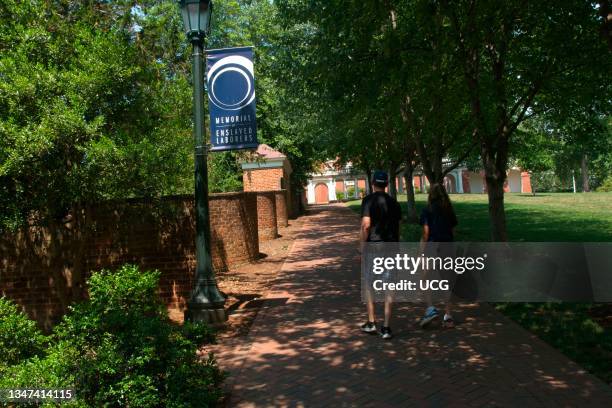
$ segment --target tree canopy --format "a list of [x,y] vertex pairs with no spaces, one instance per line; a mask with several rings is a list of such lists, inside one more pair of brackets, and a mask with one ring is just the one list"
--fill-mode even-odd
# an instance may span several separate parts
[[[77,1],[64,0],[23,2],[14,0],[0,2],[0,173],[0,226],[18,226],[30,215],[62,217],[74,203],[126,197],[154,197],[193,191],[193,142],[191,134],[191,48],[184,36],[177,2],[149,0]],[[280,51],[274,46],[280,35],[275,6],[269,1],[215,1],[212,32],[206,43],[209,48],[254,45],[256,54],[259,139],[287,153],[294,160],[295,176],[302,183],[312,164],[313,144],[301,122],[294,122],[282,107],[287,99],[295,98],[287,93],[275,73],[282,68],[275,62]],[[235,153],[222,153],[209,156],[210,191],[234,191],[241,189],[241,179]]]
[[[327,1],[283,0],[277,2],[285,23],[303,32],[295,44],[301,58],[290,67],[294,76],[317,97],[316,106],[323,114],[313,115],[320,123],[320,135],[329,154],[353,160],[366,171],[373,167],[396,168],[396,156],[418,163],[431,183],[441,183],[447,172],[462,163],[477,164],[484,170],[488,196],[492,240],[506,240],[506,232],[503,190],[509,166],[520,161],[535,170],[538,160],[528,160],[527,149],[537,148],[543,155],[546,145],[535,142],[541,135],[530,122],[545,121],[547,138],[555,133],[567,156],[580,157],[582,172],[586,173],[587,152],[609,158],[609,145],[600,138],[609,133],[598,126],[610,113],[611,84],[605,79],[612,70],[612,62],[600,3],[565,1],[547,2],[470,0],[451,2],[443,0]],[[384,148],[379,151],[375,146],[382,140]]]
[[[528,171],[583,175],[578,182],[586,190],[596,187],[610,174],[610,105],[612,64],[606,2],[546,2],[474,0],[365,0],[217,0],[207,48],[254,45],[259,139],[288,155],[294,167],[294,183],[301,186],[316,163],[333,158],[369,173],[379,167],[394,175],[403,170],[408,180],[418,167],[432,183],[442,183],[445,175],[460,164],[485,171],[493,240],[506,239],[503,186],[509,166],[518,164]],[[5,0],[0,5],[0,226],[18,225],[33,214],[61,217],[73,203],[128,197],[152,197],[193,191],[193,142],[191,136],[191,46],[185,41],[177,3],[163,0],[33,0],[28,2]],[[237,152],[209,155],[211,192],[241,189]],[[409,185],[408,204],[414,208],[414,194]]]

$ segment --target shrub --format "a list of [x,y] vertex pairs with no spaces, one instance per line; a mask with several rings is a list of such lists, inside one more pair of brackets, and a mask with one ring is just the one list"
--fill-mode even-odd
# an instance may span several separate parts
[[[531,179],[532,188],[536,193],[543,192],[569,192],[573,191],[571,178],[562,178],[553,171],[544,171],[542,172],[532,172]],[[581,188],[579,184],[577,188]],[[579,182],[578,178],[576,181]]]
[[21,361],[38,355],[42,355],[47,339],[38,328],[35,322],[31,320],[13,303],[4,297],[0,297],[0,367],[16,364]]
[[181,326],[175,325],[168,319],[166,309],[157,295],[159,272],[141,272],[137,267],[126,265],[116,272],[102,271],[93,274],[89,281],[89,299],[73,307],[54,330],[53,343],[44,357],[31,359],[8,369],[12,381],[0,381],[0,386],[75,386],[78,399],[74,404],[88,406],[181,407],[214,405],[221,396],[221,384],[225,376],[218,368],[212,354],[201,361],[196,352],[202,343],[214,341],[214,335],[206,325],[190,323]]
[[351,186],[347,188],[347,198],[354,198],[355,196],[355,187]]
[[[15,388],[58,388],[56,389],[74,388],[75,380],[75,372],[78,368],[74,362],[78,358],[80,351],[75,345],[69,342],[63,342],[59,343],[54,343],[46,351],[44,357],[35,356],[25,360],[16,365],[6,368],[0,377],[0,389]],[[62,407],[70,408],[77,407],[85,407],[89,406],[80,398],[62,403]],[[55,406],[52,402],[42,406]],[[36,404],[27,404],[26,406],[39,406]],[[24,406],[20,404],[19,407]]]
[[343,200],[345,197],[344,192],[340,191],[336,191],[336,194],[337,200]]
[[597,192],[612,192],[612,176],[608,176],[604,181],[601,186],[600,185],[597,189]]

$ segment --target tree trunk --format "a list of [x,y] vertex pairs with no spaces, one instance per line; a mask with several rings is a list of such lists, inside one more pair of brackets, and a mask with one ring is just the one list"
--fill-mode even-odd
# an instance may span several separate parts
[[392,166],[389,171],[389,180],[388,193],[391,197],[395,198],[397,197],[396,178],[396,171],[394,166]]
[[583,182],[582,191],[585,192],[590,192],[589,182],[588,165],[588,161],[587,163],[588,158],[586,154],[583,154],[581,162],[582,182]]
[[489,208],[489,215],[491,230],[491,239],[495,242],[502,242],[507,241],[506,220],[504,202],[504,184],[505,178],[491,177],[487,175],[486,179]]
[[509,144],[508,143],[507,127],[502,127],[502,134],[497,134],[491,138],[486,138],[481,145],[481,155],[487,188],[491,234],[491,238],[493,242],[503,242],[507,241],[506,220],[504,202],[504,185],[507,178]]
[[368,187],[368,192],[371,193],[373,192],[372,187],[372,171],[370,167],[366,168],[366,172],[367,180],[366,180]]
[[415,193],[413,184],[412,180],[413,180],[414,167],[413,167],[412,163],[407,163],[406,168],[404,173],[406,190],[407,200],[407,209],[406,220],[411,223],[417,223],[418,219],[415,201]]
[[444,187],[444,176],[440,173],[433,173],[433,174],[428,172],[425,176],[429,182],[430,187],[435,184],[438,184]]

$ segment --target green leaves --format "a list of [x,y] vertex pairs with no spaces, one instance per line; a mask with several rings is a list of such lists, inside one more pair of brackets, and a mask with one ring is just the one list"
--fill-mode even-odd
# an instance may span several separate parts
[[[191,193],[193,189],[193,150],[192,127],[191,47],[184,37],[178,6],[173,2],[155,0],[99,2],[49,2],[37,0],[30,2],[3,2],[0,11],[0,229],[17,226],[32,213],[61,218],[74,203],[81,201],[92,202],[109,199]],[[207,48],[255,45],[258,106],[258,132],[261,141],[285,152],[294,162],[294,176],[301,182],[311,168],[317,152],[312,141],[312,129],[304,119],[309,100],[288,91],[284,79],[287,50],[282,43],[284,34],[275,4],[266,0],[249,1],[222,0],[216,1],[212,34],[207,40]],[[210,160],[210,191],[241,190],[240,173],[234,156],[213,153]]]
[[13,303],[4,297],[0,297],[0,377],[3,367],[10,365],[16,364],[22,360],[41,355],[48,340],[40,331],[33,320],[31,320]]
[[[89,300],[72,307],[61,323],[55,327],[47,348],[43,351],[41,345],[31,344],[42,336],[35,330],[35,323],[16,311],[15,307],[0,298],[0,329],[9,331],[0,331],[0,350],[11,359],[0,365],[0,387],[53,387],[60,388],[73,387],[77,389],[77,399],[66,406],[121,406],[158,407],[213,406],[221,396],[220,386],[224,377],[212,356],[201,360],[197,353],[199,346],[214,341],[214,334],[206,325],[191,323],[179,326],[169,321],[165,307],[158,297],[159,272],[141,271],[135,266],[126,265],[115,271],[95,272],[89,280]],[[2,333],[10,334],[16,340],[8,344]]]
[[[191,110],[190,106],[191,90],[184,76],[174,77],[168,76],[175,66],[175,54],[169,62],[156,55],[147,54],[131,34],[133,26],[126,22],[120,11],[131,10],[127,4],[102,5],[98,8],[76,3],[32,2],[33,9],[42,14],[32,13],[29,7],[9,3],[3,11],[0,34],[11,47],[0,49],[0,195],[2,224],[22,218],[34,210],[42,215],[61,216],[75,202],[135,196],[149,196],[192,191],[187,180],[192,180],[192,172],[188,166],[191,155],[189,133]],[[166,65],[171,68],[164,74],[160,73]],[[156,38],[165,34],[151,33]],[[171,15],[179,13],[173,7]],[[169,37],[180,35],[173,32]]]

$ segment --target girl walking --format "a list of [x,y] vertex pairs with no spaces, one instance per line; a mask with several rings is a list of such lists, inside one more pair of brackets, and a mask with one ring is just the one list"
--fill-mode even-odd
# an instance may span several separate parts
[[[454,231],[458,222],[449,197],[444,187],[440,184],[432,184],[428,196],[428,204],[422,211],[420,218],[420,223],[422,226],[421,249],[427,248],[427,252],[435,256],[445,256],[439,252],[450,252],[451,246],[447,244],[437,245],[433,243],[446,243],[454,241]],[[431,303],[429,295],[429,305],[420,321],[420,326],[425,327],[440,315],[438,310]],[[443,319],[443,326],[447,328],[454,328],[454,323],[451,313],[451,302],[449,297],[445,304],[445,313]],[[456,276],[451,277],[454,283]]]

